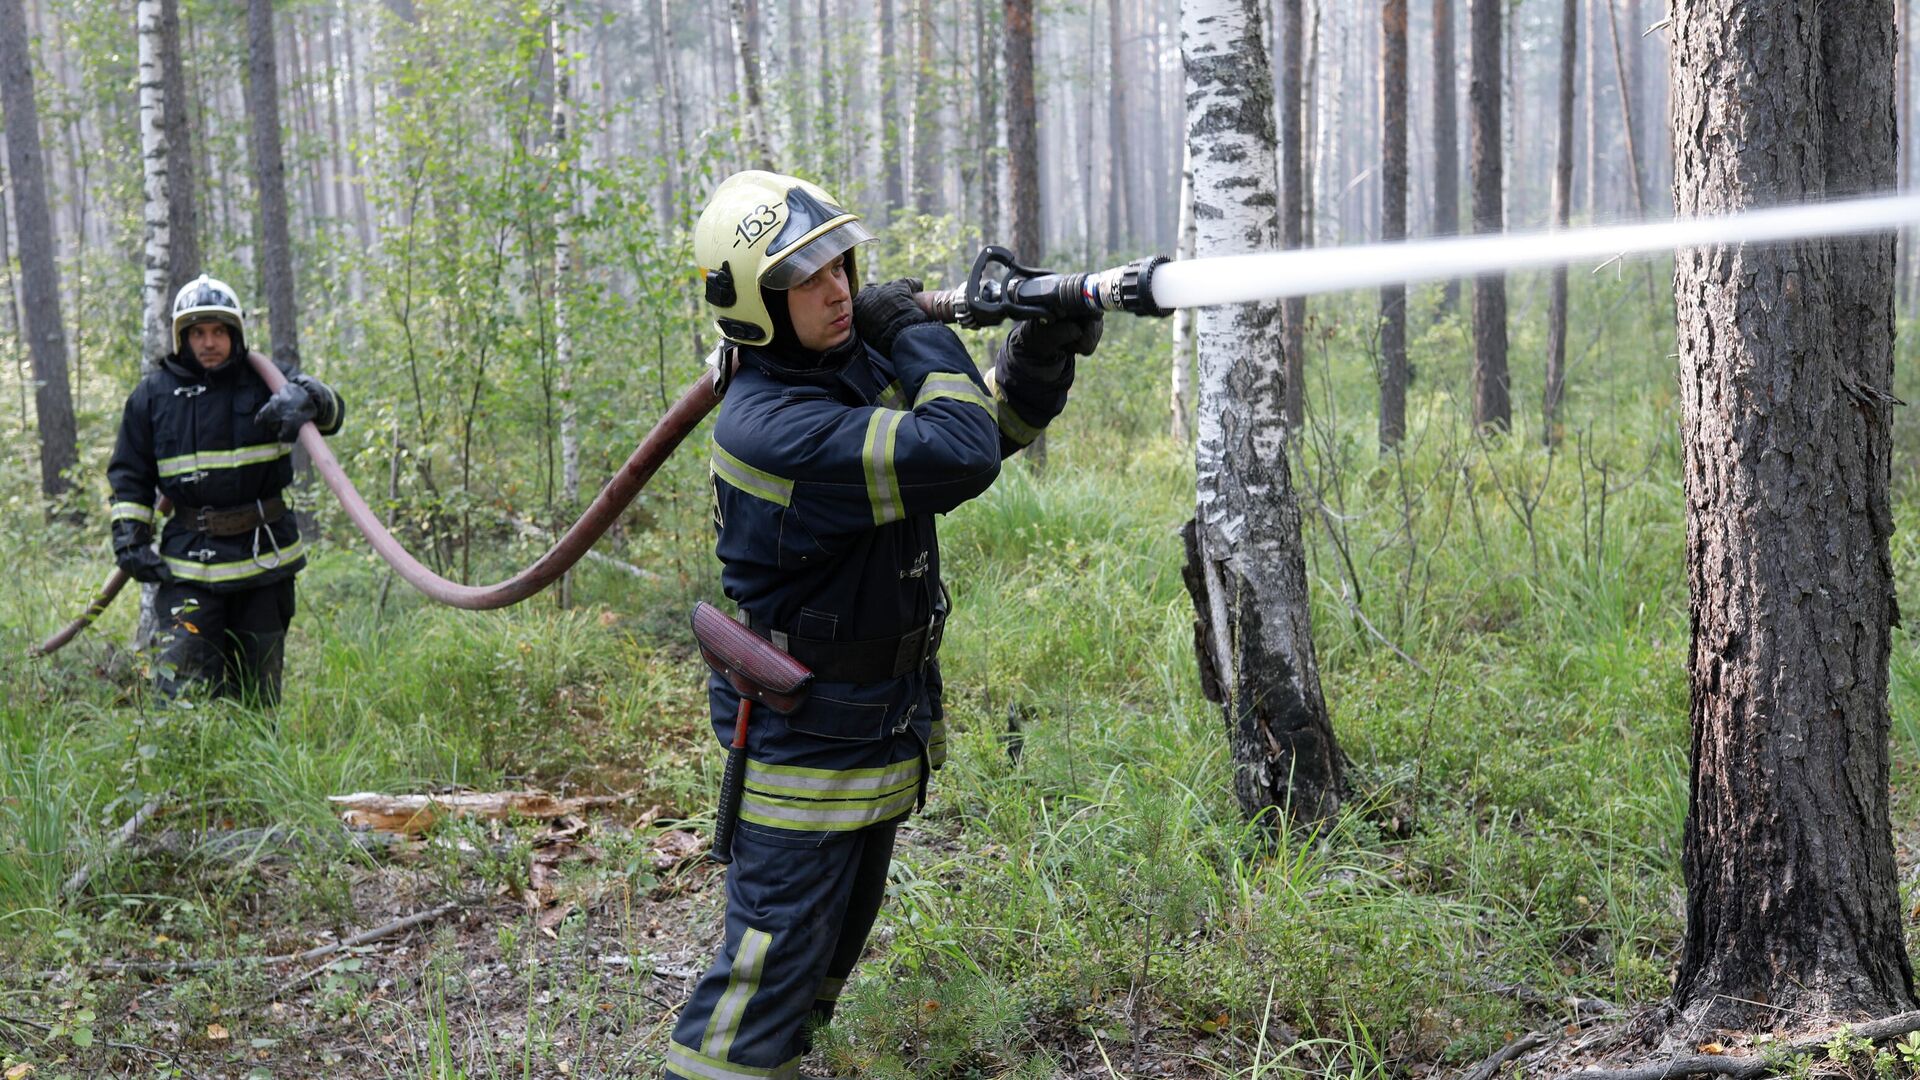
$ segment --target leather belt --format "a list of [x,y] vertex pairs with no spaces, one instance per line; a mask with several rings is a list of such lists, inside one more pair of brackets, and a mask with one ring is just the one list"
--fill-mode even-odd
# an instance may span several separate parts
[[922,669],[936,657],[943,638],[945,617],[938,614],[928,625],[895,637],[842,642],[800,638],[785,633],[752,626],[744,610],[740,617],[755,634],[767,640],[812,670],[818,682],[871,683],[888,681]]
[[286,514],[287,508],[282,498],[275,496],[244,505],[224,508],[201,507],[197,508],[183,507],[176,511],[176,519],[189,528],[211,537],[225,537],[245,534],[276,521]]

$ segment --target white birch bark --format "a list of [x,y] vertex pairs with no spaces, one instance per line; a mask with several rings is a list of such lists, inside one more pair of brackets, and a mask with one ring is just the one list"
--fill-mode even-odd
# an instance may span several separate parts
[[[1225,707],[1237,796],[1250,818],[1277,806],[1296,822],[1318,821],[1336,812],[1340,801],[1340,761],[1323,701],[1311,637],[1299,508],[1291,489],[1287,456],[1282,336],[1277,304],[1202,308],[1197,319],[1199,388],[1196,517],[1188,531],[1188,583],[1199,622],[1196,640],[1213,697]],[[1180,36],[1186,77],[1186,123],[1193,178],[1196,257],[1276,250],[1279,244],[1271,71],[1261,35],[1261,0],[1184,0]]]
[[168,176],[167,105],[161,55],[162,0],[139,0],[136,13],[138,41],[138,118],[143,159],[144,215],[144,247],[142,372],[149,370],[172,348],[167,310],[170,263],[170,230]]
[[[1176,309],[1172,322],[1171,397],[1171,437],[1183,446],[1192,442],[1192,432],[1189,418],[1193,410],[1193,374],[1195,334],[1194,308]],[[1193,207],[1191,148],[1184,149],[1176,258],[1183,261],[1194,258],[1196,228]]]

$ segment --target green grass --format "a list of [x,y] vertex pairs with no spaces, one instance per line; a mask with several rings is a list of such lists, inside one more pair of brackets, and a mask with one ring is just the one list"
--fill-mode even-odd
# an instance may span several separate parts
[[[1477,1061],[1515,1031],[1557,1021],[1501,987],[1645,1004],[1664,995],[1680,932],[1679,842],[1687,790],[1686,591],[1671,344],[1634,276],[1576,291],[1576,359],[1557,451],[1539,446],[1536,281],[1516,295],[1514,436],[1476,439],[1465,424],[1466,340],[1458,319],[1416,328],[1410,437],[1400,454],[1375,449],[1366,303],[1320,304],[1308,386],[1313,425],[1294,446],[1322,678],[1353,785],[1347,813],[1316,836],[1276,836],[1243,821],[1231,794],[1222,720],[1199,693],[1177,531],[1192,507],[1192,458],[1163,435],[1164,324],[1117,321],[1057,432],[1045,477],[1012,462],[994,489],[943,522],[943,555],[958,609],[944,654],[955,753],[902,847],[879,930],[823,1049],[829,1062],[877,1077],[1049,1077],[1068,1059],[1125,1075],[1140,1057],[1173,1058],[1188,1074],[1240,1078],[1404,1076],[1412,1066]],[[273,716],[225,706],[172,710],[146,698],[136,661],[115,650],[131,628],[126,602],[53,662],[25,664],[18,653],[80,602],[104,570],[93,525],[70,533],[15,514],[0,532],[0,557],[16,570],[0,588],[0,904],[16,982],[27,972],[168,937],[177,955],[243,954],[315,920],[353,922],[353,899],[333,861],[310,859],[272,896],[255,877],[205,867],[114,859],[86,898],[63,901],[58,886],[148,794],[167,793],[170,826],[327,824],[331,793],[524,783],[628,790],[698,824],[707,810],[720,756],[706,732],[700,670],[681,629],[688,602],[717,592],[697,467],[687,466],[622,539],[626,556],[666,572],[652,584],[587,567],[572,612],[543,598],[491,615],[430,608],[382,577],[339,528],[302,583],[287,704]],[[546,1052],[609,1064],[660,1044],[672,1014],[640,977],[577,964],[569,939],[503,923],[495,958],[513,967],[527,1024],[515,1041],[490,1041],[465,973],[437,968],[409,1004],[374,1005],[344,976],[336,1000],[364,1044],[395,1040],[378,1076],[544,1076]],[[1892,687],[1897,829],[1920,807],[1920,660],[1906,631],[1896,637]],[[626,946],[642,954],[652,874],[641,843],[609,852],[576,895],[614,908]],[[179,1015],[200,1018],[250,993],[242,976],[215,976],[176,988]],[[1920,446],[1904,417],[1896,442],[1896,516],[1915,521]],[[1896,535],[1894,562],[1907,595],[1920,583],[1920,542],[1911,528]],[[525,547],[491,540],[474,577],[498,576],[526,558]],[[28,473],[16,460],[0,478],[26,504]],[[23,1049],[47,1058],[73,1050],[54,1039]]]

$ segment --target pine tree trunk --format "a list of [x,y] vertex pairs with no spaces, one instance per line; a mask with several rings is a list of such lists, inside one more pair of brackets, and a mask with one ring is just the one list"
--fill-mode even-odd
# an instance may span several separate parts
[[177,0],[161,0],[160,53],[163,88],[165,136],[167,150],[169,263],[166,297],[169,301],[184,285],[202,272],[198,233],[199,223],[196,196],[196,181],[186,80],[181,57],[179,20]]
[[999,121],[998,80],[996,53],[988,29],[989,0],[974,0],[976,64],[976,108],[979,128],[975,150],[980,176],[980,196],[981,210],[978,221],[981,244],[999,242],[999,197],[997,155]]
[[[1381,104],[1383,134],[1382,215],[1381,241],[1390,243],[1404,240],[1407,234],[1408,140],[1408,0],[1381,0],[1382,51]],[[1406,288],[1402,285],[1391,285],[1380,290],[1381,349],[1379,441],[1383,448],[1395,447],[1404,435],[1408,373],[1406,335]]]
[[[1578,57],[1579,17],[1578,0],[1564,0],[1558,93],[1556,158],[1552,190],[1552,214],[1554,227],[1565,229],[1569,225],[1573,163],[1575,69]],[[1558,411],[1563,392],[1566,367],[1568,316],[1568,268],[1560,265],[1551,271],[1548,322],[1548,348],[1543,395],[1542,439],[1550,447],[1559,441]]]
[[0,0],[0,113],[4,114],[21,280],[21,300],[31,362],[40,450],[41,491],[50,500],[64,495],[73,485],[67,474],[77,463],[76,426],[69,385],[67,342],[61,311],[60,286],[46,188],[28,32],[21,0]]
[[[1727,247],[1682,252],[1676,262],[1691,612],[1692,784],[1682,863],[1688,888],[1686,940],[1673,998],[1687,1022],[1740,1027],[1791,1015],[1796,1026],[1882,1015],[1915,1008],[1888,810],[1890,628],[1898,619],[1889,543],[1894,237]],[[1887,190],[1896,178],[1893,0],[1699,0],[1674,8],[1672,68],[1678,209],[1684,215],[1731,213],[1751,206]]]
[[[1460,232],[1459,151],[1456,76],[1456,55],[1453,0],[1433,0],[1432,14],[1433,20],[1433,233],[1437,236],[1451,236]],[[1440,313],[1448,314],[1459,311],[1461,287],[1457,279],[1444,283]]]
[[903,173],[900,134],[904,118],[899,105],[897,89],[898,71],[896,48],[897,30],[893,0],[878,0],[879,50],[877,59],[881,157],[884,179],[885,213],[889,218],[905,205],[906,196]]
[[260,273],[271,331],[272,355],[279,364],[299,368],[298,317],[289,231],[277,88],[275,39],[271,0],[247,0],[249,46],[247,100],[251,134],[250,143],[262,234]]
[[1134,235],[1128,192],[1138,181],[1132,176],[1128,150],[1128,127],[1136,121],[1128,85],[1131,79],[1125,48],[1127,37],[1124,0],[1108,0],[1109,68],[1107,74],[1109,90],[1107,103],[1110,197],[1107,210],[1106,253],[1110,255],[1122,251]]
[[1031,264],[1045,256],[1042,239],[1034,64],[1034,0],[1004,0],[1005,50],[1008,95],[1007,114],[1009,191],[1011,204],[1011,246],[1018,258]]
[[[1470,98],[1474,232],[1480,235],[1503,231],[1501,124],[1501,52],[1502,0],[1470,0],[1471,71]],[[1474,281],[1472,310],[1475,354],[1473,368],[1473,420],[1476,425],[1505,431],[1510,427],[1505,282],[1503,274],[1480,277]]]
[[[1202,308],[1198,318],[1199,417],[1196,517],[1185,529],[1188,552],[1186,581],[1196,609],[1196,646],[1209,696],[1223,706],[1234,769],[1234,787],[1244,813],[1255,819],[1276,808],[1297,823],[1321,821],[1336,813],[1342,797],[1341,761],[1322,694],[1312,643],[1299,511],[1289,476],[1280,329],[1272,303]],[[1261,32],[1260,0],[1188,0],[1181,8],[1181,46],[1186,76],[1187,128],[1194,178],[1197,257],[1270,249],[1278,244],[1272,82]]]
[[923,214],[936,214],[940,201],[939,164],[942,156],[939,123],[940,100],[935,66],[932,0],[915,0],[915,41],[913,142],[912,165],[913,200],[916,211]]

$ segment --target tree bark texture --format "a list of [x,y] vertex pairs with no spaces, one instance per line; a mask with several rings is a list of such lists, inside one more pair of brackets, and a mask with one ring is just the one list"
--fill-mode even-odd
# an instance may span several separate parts
[[185,284],[201,273],[194,161],[190,137],[189,104],[180,46],[178,0],[160,0],[161,14],[159,42],[163,88],[168,203],[169,261],[167,296],[169,301]]
[[1107,103],[1110,196],[1107,213],[1106,252],[1110,255],[1122,251],[1136,233],[1128,193],[1140,181],[1134,176],[1128,148],[1128,128],[1139,120],[1132,107],[1125,48],[1129,32],[1124,18],[1125,0],[1108,0],[1109,90]]
[[143,163],[144,227],[143,322],[141,368],[144,373],[172,350],[169,313],[170,245],[169,155],[167,144],[169,107],[161,57],[162,0],[139,0],[136,10],[137,44],[137,91],[140,143]]
[[[1292,250],[1303,246],[1305,168],[1304,163],[1305,138],[1303,122],[1302,67],[1304,48],[1304,0],[1281,0],[1279,14],[1283,59],[1279,82],[1281,246]],[[1304,423],[1304,353],[1306,302],[1304,297],[1290,297],[1281,302],[1286,390],[1285,410],[1290,431],[1299,431]]]
[[260,271],[262,297],[266,302],[271,334],[272,355],[279,364],[299,368],[298,319],[289,230],[277,88],[275,40],[271,0],[248,0],[247,15],[249,45],[247,95],[254,173],[262,235]]
[[755,168],[771,171],[775,168],[771,147],[767,138],[762,95],[762,80],[757,38],[752,26],[746,0],[731,0],[729,7],[729,26],[742,75],[747,113],[745,127],[749,156]]
[[16,245],[21,269],[21,300],[35,390],[35,404],[40,446],[41,489],[48,498],[58,498],[72,487],[66,473],[77,463],[76,428],[69,384],[67,342],[62,318],[58,270],[46,189],[28,30],[21,0],[0,0],[0,112],[4,113],[15,222]]
[[[1471,134],[1474,233],[1483,234],[1504,231],[1502,186],[1501,47],[1502,0],[1470,0],[1471,76],[1470,88]],[[1507,310],[1504,275],[1494,274],[1475,279],[1473,290],[1473,421],[1477,425],[1507,431],[1511,418],[1508,367]]]
[[1037,142],[1037,116],[1034,76],[1034,0],[1004,0],[1005,52],[1008,97],[1007,104],[1008,173],[1012,215],[1011,226],[1012,248],[1021,260],[1033,265],[1045,256],[1041,225],[1039,165]]
[[[1569,225],[1573,160],[1575,73],[1578,56],[1579,0],[1563,0],[1558,99],[1556,157],[1552,188],[1552,220],[1555,227],[1564,229]],[[1564,388],[1566,364],[1569,295],[1568,268],[1560,265],[1551,271],[1548,322],[1548,346],[1542,404],[1542,439],[1548,447],[1558,442],[1558,411]]]
[[[1195,314],[1192,308],[1181,308],[1174,312],[1171,322],[1172,337],[1170,391],[1170,438],[1183,445],[1189,444],[1193,437],[1190,420],[1194,404],[1194,374]],[[1176,259],[1187,260],[1194,258],[1196,224],[1193,209],[1192,171],[1189,151],[1183,154],[1183,163]]]
[[931,0],[915,0],[915,39],[913,149],[913,185],[915,210],[924,215],[938,212],[941,193],[940,175],[941,151],[940,114],[941,97],[938,89],[934,47],[934,22]]
[[[1290,484],[1281,342],[1275,304],[1204,308],[1197,317],[1199,388],[1196,517],[1187,527],[1187,584],[1196,608],[1196,644],[1205,680],[1224,709],[1239,804],[1250,818],[1277,807],[1297,823],[1324,820],[1341,804],[1341,763],[1320,685],[1311,636],[1299,508]],[[1186,0],[1181,13],[1181,47],[1186,76],[1187,128],[1194,179],[1197,258],[1272,249],[1278,241],[1274,116],[1259,0]]]
[[[1455,235],[1460,231],[1459,152],[1456,77],[1456,55],[1453,0],[1433,0],[1432,12],[1433,28],[1433,233],[1437,236]],[[1461,285],[1458,280],[1449,280],[1443,285],[1441,313],[1452,313],[1459,309]]]
[[[1407,233],[1408,146],[1408,0],[1381,0],[1382,213],[1381,241],[1390,243],[1405,240]],[[1380,289],[1380,394],[1378,436],[1381,448],[1396,446],[1405,434],[1408,373],[1406,334],[1406,286],[1394,285]]]
[[881,161],[884,178],[885,212],[890,215],[905,202],[905,194],[900,135],[903,116],[898,104],[897,77],[896,29],[893,0],[878,0],[878,22],[879,37],[877,64],[879,107],[881,130]]
[[[1676,259],[1691,622],[1692,785],[1683,856],[1688,892],[1686,941],[1673,999],[1684,1015],[1718,1025],[1770,1022],[1780,1008],[1810,1022],[1885,1014],[1914,1007],[1913,973],[1905,952],[1888,807],[1890,626],[1898,620],[1889,550],[1892,521],[1889,499],[1895,239],[1881,236],[1854,240],[1685,250]],[[1699,0],[1674,8],[1672,69],[1677,211],[1691,216],[1888,189],[1897,177],[1893,0]]]

